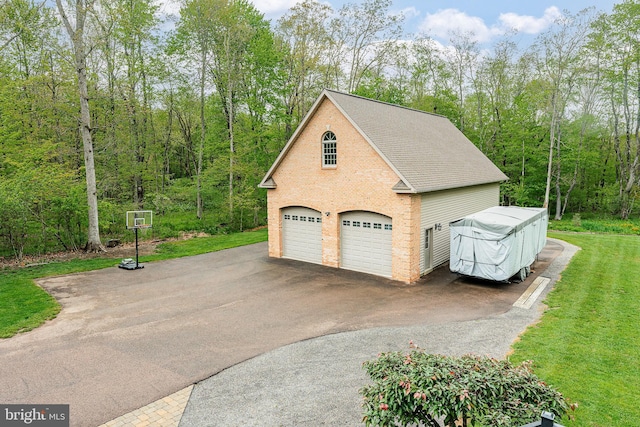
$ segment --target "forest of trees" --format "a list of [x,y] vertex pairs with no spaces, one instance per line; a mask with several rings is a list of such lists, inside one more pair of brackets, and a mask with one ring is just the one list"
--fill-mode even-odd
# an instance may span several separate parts
[[276,22],[268,22],[249,0],[182,0],[179,17],[165,17],[154,0],[0,0],[0,256],[61,249],[100,249],[100,236],[122,229],[126,210],[149,209],[160,215],[177,212],[213,217],[222,230],[238,230],[266,223],[266,192],[256,187],[323,87],[445,115],[511,178],[501,187],[503,205],[548,206],[552,217],[583,212],[627,218],[637,214],[640,179],[640,9],[639,0],[624,0],[606,14],[594,8],[569,13],[524,47],[515,33],[503,37],[489,48],[477,44],[473,34],[452,33],[446,48],[426,34],[406,35],[402,15],[392,14],[391,0],[366,0],[334,10],[324,3],[308,0],[298,3]]

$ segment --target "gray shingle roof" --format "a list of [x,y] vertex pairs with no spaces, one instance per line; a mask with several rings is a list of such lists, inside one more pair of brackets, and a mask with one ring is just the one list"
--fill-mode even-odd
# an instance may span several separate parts
[[[445,117],[326,89],[321,95],[299,128],[303,128],[325,96],[334,103],[397,174],[405,185],[400,182],[393,187],[395,191],[405,193],[421,193],[504,181],[508,179],[492,162]],[[260,186],[264,187],[275,169],[297,136],[298,130],[289,142],[268,173]]]

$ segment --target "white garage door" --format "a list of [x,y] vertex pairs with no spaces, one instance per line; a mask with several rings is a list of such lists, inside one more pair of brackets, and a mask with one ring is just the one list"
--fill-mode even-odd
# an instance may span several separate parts
[[370,212],[357,211],[341,214],[341,267],[347,269],[389,277],[392,275],[392,223],[390,217]]
[[322,217],[320,212],[311,209],[300,207],[291,207],[282,210],[282,227],[283,257],[309,262],[322,264]]

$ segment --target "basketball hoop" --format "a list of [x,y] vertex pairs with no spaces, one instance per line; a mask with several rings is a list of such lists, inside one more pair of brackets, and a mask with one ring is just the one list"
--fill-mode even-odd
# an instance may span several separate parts
[[139,257],[138,240],[138,229],[147,229],[152,228],[153,218],[153,212],[148,210],[146,211],[126,211],[126,228],[135,230],[136,257],[134,264],[133,259],[123,259],[119,266],[121,268],[129,270],[132,270],[144,268],[145,267],[138,262]]

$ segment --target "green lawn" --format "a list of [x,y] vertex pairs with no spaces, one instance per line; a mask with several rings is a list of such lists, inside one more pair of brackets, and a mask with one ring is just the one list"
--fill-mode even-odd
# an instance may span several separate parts
[[567,217],[561,220],[550,220],[549,227],[550,230],[575,232],[598,233],[633,235],[640,235],[640,219],[632,219],[624,220],[613,218],[604,218],[582,219],[577,213],[571,218]]
[[[31,330],[41,325],[47,320],[54,318],[60,312],[60,307],[56,300],[34,283],[34,279],[50,276],[95,270],[114,266],[119,263],[121,259],[107,258],[93,259],[54,263],[28,268],[23,268],[0,270],[0,338],[8,338],[18,333]],[[140,257],[140,262],[148,262],[194,255],[260,242],[267,240],[267,229],[256,231],[194,238],[189,240],[163,243],[158,246],[156,254]]]
[[640,239],[636,236],[577,234],[553,232],[549,235],[563,240],[583,248],[574,257],[546,301],[549,307],[539,324],[529,328],[520,341],[513,346],[515,352],[510,359],[516,363],[526,359],[534,360],[536,374],[560,390],[570,402],[579,404],[573,420],[563,419],[562,423],[567,426],[630,426],[637,426],[640,422],[640,406],[637,401],[640,389]]

